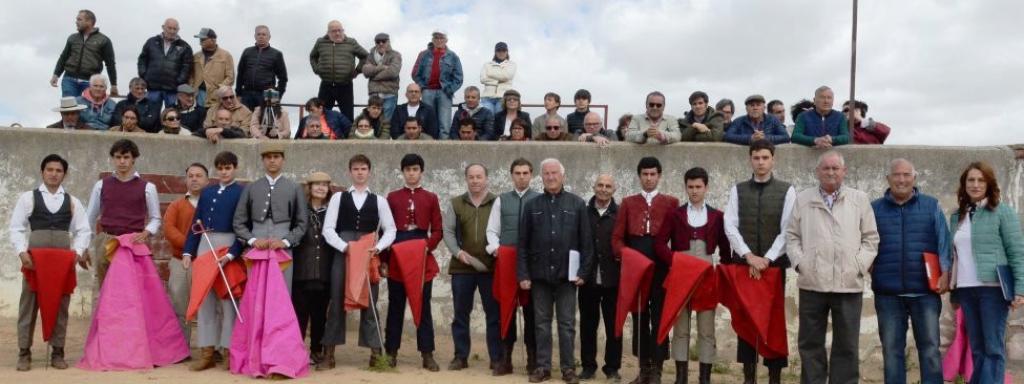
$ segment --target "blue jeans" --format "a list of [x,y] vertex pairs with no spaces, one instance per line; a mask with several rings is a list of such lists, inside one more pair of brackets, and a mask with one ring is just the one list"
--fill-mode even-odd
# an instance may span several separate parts
[[79,79],[64,75],[62,78],[61,83],[62,97],[77,97],[82,95],[85,90],[89,88],[89,81],[86,79]]
[[[168,108],[176,104],[177,100],[177,91],[157,90],[148,90],[147,97],[150,101],[159,103],[162,102],[163,104],[163,108]],[[196,105],[202,105],[201,103]]]
[[498,113],[501,108],[502,98],[498,97],[488,97],[481,99],[481,105],[486,108],[490,110],[494,113]]
[[938,295],[933,294],[911,297],[875,293],[875,305],[879,326],[879,334],[882,344],[884,360],[884,379],[886,384],[906,384],[906,336],[908,328],[908,319],[913,328],[913,334],[919,357],[921,373],[921,383],[928,384],[932,383],[941,384],[943,380],[939,350],[939,317],[941,309],[941,301]]
[[503,356],[502,345],[500,339],[499,306],[492,293],[493,276],[489,274],[452,274],[451,286],[453,299],[454,314],[451,329],[455,352],[455,357],[461,359],[468,359],[471,348],[470,325],[470,317],[473,307],[473,297],[475,291],[479,291],[486,321],[486,340],[489,358],[492,363],[500,362]]
[[206,90],[204,89],[199,89],[201,90],[197,90],[196,94],[195,105],[202,106],[206,106],[207,97],[208,95]]
[[974,369],[970,384],[1000,384],[1004,382],[1006,360],[1005,343],[1005,334],[1010,303],[1005,300],[1000,287],[972,287],[955,289],[954,294],[963,311],[965,326],[971,349]]
[[423,97],[422,101],[434,107],[438,122],[437,126],[439,135],[436,139],[441,140],[447,140],[450,136],[450,127],[452,120],[452,99],[440,89],[425,89],[422,91]]
[[[389,96],[382,96],[383,104],[383,111],[384,121],[390,122],[397,104],[398,95],[391,95]],[[397,129],[393,127],[392,129]]]

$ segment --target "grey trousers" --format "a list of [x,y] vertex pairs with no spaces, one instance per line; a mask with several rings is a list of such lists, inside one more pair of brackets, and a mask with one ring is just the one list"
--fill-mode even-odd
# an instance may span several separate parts
[[[336,251],[332,260],[331,273],[331,295],[325,328],[325,334],[322,344],[327,348],[346,343],[346,337],[346,313],[344,309],[345,285],[345,279],[346,273],[366,273],[366,271],[346,271],[346,255]],[[379,284],[371,284],[370,307],[360,311],[359,335],[358,346],[376,349],[382,349],[381,336],[381,330],[384,323],[377,308],[379,293]],[[338,234],[341,239],[347,241],[355,241],[363,234],[355,232],[343,231]]]
[[[230,298],[221,300],[212,288],[200,306],[197,318],[198,342],[198,347],[217,347],[230,348],[231,335],[236,317],[236,313]],[[214,247],[232,246],[236,236],[232,233],[222,233],[213,232],[208,233],[210,240]],[[209,247],[204,239],[198,247],[197,253],[201,255],[209,251]],[[217,276],[218,281],[223,278]],[[233,255],[237,258],[242,255]],[[240,297],[235,299],[240,301]]]
[[574,346],[576,334],[575,325],[577,306],[577,287],[569,281],[553,283],[533,280],[531,290],[531,299],[534,305],[536,328],[536,351],[537,368],[551,371],[552,361],[552,321],[557,315],[557,325],[559,348],[560,367],[563,373],[575,368]]
[[[713,364],[715,359],[716,353],[715,324],[715,310],[704,311],[696,312],[697,324],[697,344],[700,363]],[[691,310],[687,308],[683,308],[673,327],[673,334],[671,343],[672,353],[672,358],[677,361],[689,361],[689,356],[691,321]]]
[[[17,326],[19,348],[27,349],[32,347],[36,320],[38,311],[38,305],[36,293],[32,292],[27,282],[23,278],[22,290],[19,302],[19,308]],[[29,239],[30,248],[38,247],[61,248],[70,248],[70,236],[68,232],[44,230],[30,232]],[[64,295],[62,298],[54,329],[53,329],[49,343],[53,348],[64,348],[66,331],[68,320],[68,312],[70,300],[70,295]]]
[[[860,332],[860,322],[863,297],[863,293],[828,293],[805,290],[801,289],[799,293],[799,315],[798,348],[802,363],[801,376],[801,383],[808,384],[828,383],[833,384],[855,384],[859,382],[859,361],[858,348]],[[826,356],[826,336],[830,313],[833,333],[831,349],[831,356]]]
[[358,345],[362,347],[377,349],[382,349],[380,332],[384,325],[377,308],[379,293],[379,283],[377,284],[371,284],[370,301],[370,307],[365,309],[360,310],[359,337]]
[[167,284],[167,291],[179,323],[185,337],[186,342],[191,346],[191,325],[185,319],[187,312],[191,287],[191,271],[184,268],[180,259],[173,258],[168,261],[169,273]]

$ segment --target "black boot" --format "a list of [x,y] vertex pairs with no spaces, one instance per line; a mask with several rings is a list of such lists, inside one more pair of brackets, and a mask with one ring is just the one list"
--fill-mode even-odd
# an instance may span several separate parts
[[781,367],[769,367],[769,384],[781,384]]
[[648,384],[661,384],[662,368],[663,363],[661,360],[657,362],[652,362],[648,372],[649,372],[648,379]]
[[756,375],[757,367],[756,363],[743,363],[744,384],[756,384],[757,382]]
[[633,380],[628,383],[630,384],[648,384],[649,370],[649,366],[645,363],[641,363],[639,373],[637,377]]
[[536,346],[532,346],[527,345],[526,349],[527,355],[527,372],[532,373],[536,370],[537,366],[536,357]]
[[51,355],[51,361],[50,365],[54,368],[60,370],[67,369],[68,365],[64,358],[64,347],[53,347]]
[[710,384],[711,378],[712,364],[706,363],[699,363],[699,373],[698,384]]
[[675,384],[686,384],[688,376],[688,361],[675,361],[676,371],[676,375]]

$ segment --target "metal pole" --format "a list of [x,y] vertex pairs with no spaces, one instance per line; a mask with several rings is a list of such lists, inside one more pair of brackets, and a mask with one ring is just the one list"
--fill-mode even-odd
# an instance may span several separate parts
[[[850,116],[852,117],[852,111],[854,107],[856,86],[856,64],[857,42],[858,12],[858,0],[852,0],[852,25],[851,48],[850,82],[849,110],[851,111]],[[849,133],[852,137],[855,124],[852,118],[848,119],[849,129]]]
[[216,250],[206,232],[206,230],[201,221],[202,220],[197,220],[196,225],[199,227],[201,235],[210,249],[212,256],[224,283],[230,299],[232,303],[238,319],[240,323],[244,323],[244,320],[240,312],[237,301],[233,294],[230,282],[228,280],[225,272],[220,262],[221,257],[217,257]]

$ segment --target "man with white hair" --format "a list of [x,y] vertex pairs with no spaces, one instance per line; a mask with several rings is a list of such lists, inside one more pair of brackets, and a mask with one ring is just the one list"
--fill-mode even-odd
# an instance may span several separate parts
[[203,129],[211,128],[216,126],[217,111],[224,110],[231,112],[231,126],[242,128],[245,132],[249,132],[251,123],[252,113],[246,106],[240,103],[234,91],[231,87],[223,86],[217,90],[217,96],[220,101],[219,107],[209,109],[203,124]]
[[[943,381],[939,350],[939,315],[942,307],[940,294],[948,290],[949,271],[952,265],[951,238],[941,206],[936,198],[922,193],[915,186],[917,174],[913,164],[908,159],[898,158],[890,162],[887,178],[889,186],[882,197],[871,203],[878,227],[879,238],[878,253],[871,268],[872,286],[884,359],[884,378],[887,383],[906,382],[906,363],[905,359],[908,319],[913,326],[913,334],[919,356],[921,382],[936,383]],[[934,256],[936,270],[928,270],[929,254]],[[935,287],[928,285],[933,278],[939,279]]]
[[801,113],[794,122],[795,126],[792,135],[792,142],[806,146],[817,148],[830,148],[834,146],[850,144],[850,137],[847,119],[842,113],[833,109],[834,95],[833,90],[825,85],[815,89],[813,102],[814,108]]
[[[798,348],[802,362],[801,383],[857,383],[859,379],[859,343],[864,284],[876,255],[879,239],[874,213],[866,193],[843,185],[847,169],[842,153],[829,151],[819,157],[816,168],[819,185],[799,192],[786,228],[786,242],[787,254],[799,275],[797,282],[799,289],[799,315]],[[826,336],[830,312],[833,332],[830,358],[826,356]]]
[[179,37],[178,33],[180,28],[178,21],[173,18],[167,18],[162,26],[162,33],[147,39],[138,58],[138,72],[140,77],[146,80],[149,92],[146,96],[152,101],[162,103],[164,107],[169,107],[176,103],[176,90],[179,85],[187,83],[192,73],[193,57],[193,51],[190,45]]
[[77,103],[86,107],[81,113],[82,120],[87,124],[95,129],[105,130],[109,128],[110,124],[116,104],[107,92],[108,84],[106,77],[101,74],[94,74],[89,79],[89,88],[76,98]]
[[517,248],[517,275],[522,290],[530,290],[536,322],[537,368],[528,376],[531,383],[546,381],[551,378],[552,352],[552,321],[557,314],[561,376],[566,383],[579,383],[575,370],[575,327],[577,287],[590,280],[593,272],[593,244],[586,203],[582,198],[564,189],[565,168],[557,159],[549,158],[541,162],[541,171],[544,188],[543,194],[525,202],[520,221]]
[[601,146],[606,146],[609,142],[618,141],[617,134],[613,131],[605,128],[601,116],[595,112],[588,112],[583,119],[584,131],[578,135],[577,140],[581,142],[590,142],[595,143]]

